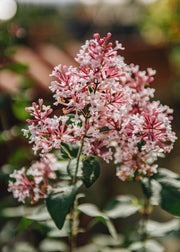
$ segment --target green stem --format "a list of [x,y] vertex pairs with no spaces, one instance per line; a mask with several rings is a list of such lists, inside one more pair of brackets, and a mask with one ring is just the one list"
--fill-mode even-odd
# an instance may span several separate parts
[[141,187],[144,195],[145,201],[144,205],[141,211],[142,215],[142,219],[141,232],[141,241],[145,241],[146,240],[148,236],[147,231],[147,225],[149,218],[150,215],[152,211],[152,207],[150,199],[151,199],[151,182],[149,178],[148,181],[148,182],[146,186],[142,183],[141,182]]
[[78,203],[77,199],[75,199],[73,207],[71,210],[70,217],[70,234],[69,238],[70,248],[70,252],[74,252],[73,251],[76,247],[76,240],[78,232],[78,216],[76,212],[76,209],[78,205]]
[[77,161],[76,165],[75,174],[72,181],[72,184],[75,184],[77,179],[77,175],[79,166],[80,156],[81,156],[84,144],[84,139],[86,135],[87,131],[88,119],[88,117],[85,117],[85,131],[83,137],[82,135],[81,145],[78,152],[77,157]]
[[69,152],[68,151],[65,147],[61,145],[62,150],[66,153],[70,160],[72,160],[73,159]]
[[100,83],[97,79],[94,83],[95,84],[94,95],[96,93],[97,89],[97,88]]
[[[78,215],[76,211],[76,209],[78,205],[78,201],[79,200],[75,199],[74,204],[71,210],[70,217],[70,234],[69,238],[70,244],[70,252],[74,252],[73,251],[76,247],[76,240],[78,232]],[[84,139],[86,135],[87,131],[88,119],[90,117],[85,117],[85,129],[83,137],[82,135],[81,145],[78,152],[77,156],[77,160],[75,173],[72,180],[72,184],[74,185],[76,183],[77,179],[78,170],[79,166],[80,156],[81,156],[84,144]]]
[[151,209],[150,200],[146,198],[145,203],[143,208],[142,217],[141,235],[141,240],[144,241],[147,239],[147,223],[149,219],[149,216],[151,212]]

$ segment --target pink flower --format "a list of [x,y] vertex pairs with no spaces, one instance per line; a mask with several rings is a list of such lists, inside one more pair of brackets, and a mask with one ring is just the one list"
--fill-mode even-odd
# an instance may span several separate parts
[[152,115],[142,112],[142,114],[144,118],[144,122],[142,126],[142,130],[140,133],[142,137],[144,140],[153,141],[157,143],[158,144],[163,145],[163,141],[164,142],[168,140],[168,137],[166,133],[166,128],[163,124],[158,118],[159,113],[154,109]]
[[[94,38],[86,41],[80,50],[75,59],[80,66],[77,68],[58,65],[53,71],[51,76],[57,79],[51,83],[50,88],[55,99],[54,105],[59,105],[63,106],[63,116],[51,116],[52,110],[49,106],[44,106],[41,98],[37,106],[34,102],[32,107],[26,109],[34,119],[27,120],[29,124],[28,129],[24,131],[25,136],[29,138],[30,143],[34,143],[33,148],[36,154],[40,150],[40,155],[44,158],[49,152],[62,147],[61,142],[82,145],[82,154],[87,155],[96,155],[108,162],[113,159],[117,167],[117,174],[120,179],[125,180],[134,177],[149,176],[156,172],[157,166],[155,163],[159,156],[171,150],[176,139],[175,133],[171,130],[172,110],[167,106],[161,105],[159,101],[151,101],[154,95],[154,89],[149,87],[150,83],[154,80],[155,71],[149,68],[145,71],[140,70],[139,66],[133,64],[127,65],[119,54],[119,51],[124,49],[120,43],[116,41],[114,46],[109,40],[112,34],[108,33],[106,37],[100,38],[100,34],[94,34]],[[48,170],[44,163],[46,159],[42,159],[40,164],[30,168],[29,172],[36,171],[34,175],[34,182],[38,180],[42,183],[56,175],[53,172]],[[36,175],[43,172],[43,176]]]
[[40,111],[39,114],[40,119],[27,121],[33,123],[29,125],[28,130],[24,130],[24,135],[29,138],[29,142],[34,144],[33,149],[36,154],[40,149],[42,153],[46,153],[50,152],[53,148],[61,148],[61,142],[65,142],[74,143],[75,141],[71,134],[73,131],[70,125],[66,127],[66,122],[69,118],[64,116],[58,118],[58,117],[54,116],[53,118],[49,118],[48,116],[49,112],[48,111],[45,115],[44,112]]
[[41,105],[43,104],[43,99],[39,99],[39,106],[35,103],[31,104],[34,106],[25,108],[25,110],[31,114],[31,115],[35,117],[35,119],[28,119],[27,122],[29,123],[38,122],[46,119],[49,114],[53,111],[50,107],[50,106]]
[[13,197],[18,198],[18,201],[25,203],[25,201],[29,199],[31,202],[33,204],[41,199],[42,199],[46,198],[49,193],[53,190],[52,187],[52,182],[56,180],[56,174],[55,172],[58,168],[58,164],[57,160],[54,155],[50,154],[49,154],[45,157],[41,158],[40,162],[38,161],[37,161],[28,168],[30,169],[25,170],[24,166],[21,170],[15,170],[10,176],[10,178],[14,179],[16,181],[9,181],[9,186],[8,190],[13,193]]

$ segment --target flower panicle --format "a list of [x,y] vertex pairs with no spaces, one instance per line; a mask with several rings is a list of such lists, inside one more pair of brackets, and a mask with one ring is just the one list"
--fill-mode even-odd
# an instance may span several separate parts
[[48,154],[45,158],[41,158],[41,160],[34,163],[27,169],[23,168],[19,170],[14,170],[14,171],[10,176],[11,180],[9,182],[9,186],[8,190],[13,193],[14,198],[17,198],[20,202],[24,203],[28,201],[33,204],[41,199],[42,199],[46,198],[49,193],[53,191],[53,184],[55,184],[56,180],[56,173],[55,173],[58,168],[57,163],[58,165],[58,162],[56,158],[53,154]]
[[[116,41],[114,46],[110,41],[111,35],[109,32],[106,37],[101,38],[99,34],[95,33],[93,39],[87,40],[80,50],[75,59],[79,65],[79,68],[69,67],[59,65],[53,69],[52,76],[57,79],[52,81],[50,88],[55,99],[55,106],[62,105],[61,116],[52,116],[53,111],[50,106],[43,105],[43,100],[39,99],[38,104],[33,103],[32,106],[26,109],[34,119],[28,119],[29,126],[27,130],[24,130],[24,134],[33,145],[34,154],[39,153],[42,158],[46,158],[53,150],[62,148],[62,143],[80,144],[83,142],[82,154],[87,155],[95,155],[103,159],[107,162],[113,159],[117,167],[117,176],[122,180],[126,180],[133,177],[149,176],[153,174],[157,171],[157,166],[155,163],[162,153],[170,152],[176,139],[175,133],[172,130],[171,124],[173,111],[167,106],[161,105],[159,101],[150,101],[154,94],[154,90],[148,85],[154,80],[155,70],[148,68],[147,71],[141,71],[139,67],[133,64],[127,65],[119,54],[119,51],[124,49],[120,43]],[[12,190],[17,192],[21,186],[18,184]],[[26,180],[20,180],[25,182],[26,187],[30,186]],[[34,179],[31,185],[34,188],[36,184]],[[20,179],[25,178],[22,172]],[[43,191],[41,198],[45,195]],[[12,183],[10,188],[13,188]]]

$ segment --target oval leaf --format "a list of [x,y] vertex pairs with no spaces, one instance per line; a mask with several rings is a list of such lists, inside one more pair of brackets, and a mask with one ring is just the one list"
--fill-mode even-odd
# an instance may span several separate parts
[[51,239],[45,238],[47,239],[45,239],[41,242],[39,248],[40,246],[41,251],[46,252],[64,252],[68,251],[67,244],[65,242],[61,241],[59,241]]
[[160,185],[161,183],[162,189],[160,193],[161,199],[161,200],[160,204],[163,209],[172,214],[178,216],[180,216],[180,181],[178,181],[172,178],[167,178],[169,179],[163,179],[159,180]]
[[160,195],[162,188],[161,184],[156,180],[155,179],[147,178],[143,178],[141,182],[142,189],[145,195],[148,199],[150,199],[151,204],[154,205],[159,205],[161,201],[161,195]]
[[150,220],[148,221],[146,226],[147,234],[151,237],[164,237],[168,234],[173,233],[179,231],[179,229],[180,223],[179,218],[175,218],[167,222],[164,222],[162,223]]
[[132,244],[129,248],[131,252],[164,252],[164,248],[161,245],[161,244],[154,240],[146,240],[148,241],[140,242],[136,242]]
[[173,172],[163,168],[161,168],[155,176],[147,181],[143,181],[144,185],[144,192],[146,196],[150,198],[152,204],[155,205],[160,205],[163,209],[171,214],[178,216],[180,216],[180,176],[177,174]]
[[114,239],[117,239],[117,234],[115,228],[113,224],[109,218],[106,214],[106,213],[100,211],[96,205],[88,203],[84,204],[82,204],[78,206],[79,211],[82,212],[87,215],[91,217],[95,217],[95,219],[92,224],[93,225],[99,222],[101,222],[108,228],[109,232]]
[[[75,158],[76,157],[78,153],[79,147],[78,145],[69,143],[61,142],[61,144],[64,148],[65,149],[66,149],[69,154],[70,154],[72,158]],[[66,158],[69,159],[69,157],[66,153],[62,151],[62,157],[66,159]]]
[[77,186],[75,185],[76,186],[72,186],[65,188],[66,189],[62,192],[58,192],[50,194],[46,200],[46,202],[47,208],[53,220],[58,228],[60,229],[62,228],[65,221],[66,216],[70,211],[73,205],[77,192]]
[[114,219],[119,218],[125,218],[134,214],[138,211],[141,206],[136,203],[138,202],[137,199],[133,196],[125,196],[121,195],[123,196],[119,196],[114,199],[108,204],[104,210],[109,217]]
[[170,178],[168,177],[173,178],[179,180],[180,180],[180,178],[179,174],[176,173],[172,171],[165,168],[159,168],[158,171],[158,173],[154,175],[154,178],[157,179],[166,178]]
[[78,206],[79,211],[91,217],[95,217],[102,216],[103,214],[98,208],[96,205],[89,203],[85,203]]
[[100,166],[98,161],[95,157],[91,156],[88,157],[88,158],[83,161],[82,174],[82,180],[85,186],[88,188],[96,181],[100,174]]
[[78,167],[77,173],[76,175],[77,164],[77,160],[76,158],[71,160],[70,160],[68,165],[67,168],[68,175],[72,178],[75,176],[77,177],[81,177],[82,175],[82,167],[83,165],[81,161],[79,162]]

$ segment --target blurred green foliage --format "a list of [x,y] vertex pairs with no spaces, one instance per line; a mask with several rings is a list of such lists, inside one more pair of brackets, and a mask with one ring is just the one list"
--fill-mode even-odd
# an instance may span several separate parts
[[[29,66],[10,61],[10,57],[14,52],[13,45],[20,44],[32,45],[33,41],[31,39],[35,34],[38,39],[48,40],[63,46],[72,36],[67,29],[70,21],[66,15],[66,10],[59,11],[55,9],[30,7],[21,6],[18,10],[16,17],[10,22],[0,24],[0,54],[2,61],[0,67],[0,71],[6,69],[15,72],[21,76],[20,90],[16,94],[0,93],[0,116],[1,120],[0,137],[0,145],[2,156],[0,174],[1,184],[3,189],[1,193],[0,216],[1,221],[0,228],[0,250],[8,252],[34,252],[67,251],[66,237],[68,233],[68,226],[66,222],[62,230],[59,231],[51,219],[47,210],[40,205],[34,207],[30,206],[19,206],[7,192],[8,175],[15,169],[19,168],[29,163],[33,157],[31,149],[22,136],[21,130],[25,125],[27,114],[24,109],[26,106],[30,106],[32,99],[33,80],[26,75]],[[178,217],[164,223],[161,223],[149,220],[147,227],[147,235],[149,239],[146,243],[138,242],[141,238],[137,231],[141,228],[138,223],[141,217],[144,201],[140,201],[135,197],[130,195],[126,196],[118,196],[111,200],[102,210],[93,204],[79,204],[78,213],[83,221],[86,215],[85,226],[80,227],[80,243],[82,246],[75,251],[97,252],[104,251],[133,252],[138,251],[155,252],[160,252],[164,251],[161,244],[162,238],[170,235],[179,239],[180,230],[179,219]],[[142,23],[142,32],[147,39],[154,44],[159,43],[168,43],[172,46],[171,56],[176,68],[177,74],[180,80],[180,1],[176,0],[162,0],[154,2],[147,11],[145,18]],[[47,36],[46,32],[40,34],[38,30],[33,30],[39,22],[45,29],[49,24],[52,28],[52,36]],[[116,240],[116,235],[112,227],[113,223],[117,227],[117,231],[121,233]],[[164,201],[167,195],[170,200],[172,192],[167,190],[163,196]],[[104,234],[97,234],[98,229],[103,230]],[[76,12],[70,8],[69,16]],[[175,209],[169,205],[171,213]],[[179,198],[179,191],[176,196]],[[88,245],[84,246],[85,241]]]
[[169,59],[175,76],[174,83],[174,96],[178,102],[180,99],[180,0],[159,0],[151,4],[146,10],[140,23],[140,27],[141,33],[144,38],[147,42],[156,46],[164,46],[168,49]]
[[164,43],[171,44],[175,44],[180,42],[180,1],[178,0],[158,0],[151,4],[150,4],[146,10],[141,23],[141,31],[145,39],[149,42],[153,44],[159,44]]
[[[15,51],[13,46],[21,42],[16,33],[19,27],[10,21],[8,22],[0,22],[0,72],[6,70],[15,73],[19,76],[19,91],[14,93],[9,93],[4,90],[1,91],[0,96],[0,150],[1,154],[0,165],[0,175],[1,189],[0,197],[1,195],[0,214],[0,249],[2,252],[5,248],[7,243],[14,248],[8,251],[18,251],[14,245],[13,237],[18,237],[20,232],[17,228],[20,218],[5,217],[3,213],[5,207],[17,206],[17,203],[8,195],[7,186],[9,175],[13,170],[21,167],[32,158],[32,152],[29,146],[25,142],[21,130],[27,117],[27,114],[24,109],[25,107],[30,105],[32,99],[31,94],[31,90],[33,86],[33,82],[27,75],[28,66],[11,60]],[[32,230],[36,229],[33,223]]]

